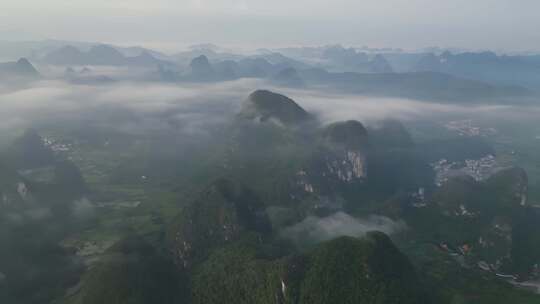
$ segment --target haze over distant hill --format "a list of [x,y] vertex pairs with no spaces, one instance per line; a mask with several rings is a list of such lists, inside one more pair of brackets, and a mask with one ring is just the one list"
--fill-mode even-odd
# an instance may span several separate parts
[[505,55],[499,56],[492,52],[486,52],[474,53],[470,52],[454,54],[449,52],[445,52],[439,55],[433,54],[427,54],[421,58],[412,69],[419,71],[432,71],[445,73],[464,78],[471,79],[475,79],[495,84],[514,85],[525,86],[536,90],[540,84],[540,56],[511,56]]
[[100,65],[123,66],[127,66],[131,65],[136,66],[154,66],[160,64],[166,64],[167,62],[155,58],[149,52],[142,50],[140,54],[136,56],[128,57],[115,48],[104,44],[100,44],[91,47],[88,51],[82,51],[75,47],[68,45],[55,50],[49,53],[43,57],[42,61],[49,64],[62,65]]
[[[30,44],[36,48],[36,62],[41,65],[63,66],[67,71],[96,66],[109,66],[132,69],[124,74],[111,74],[110,70],[91,69],[92,73],[64,73],[63,77],[72,83],[103,84],[126,80],[147,81],[158,81],[170,83],[193,82],[211,83],[249,78],[265,79],[271,85],[279,87],[332,90],[332,92],[373,96],[403,97],[417,100],[451,103],[515,103],[535,96],[539,75],[539,56],[499,56],[492,53],[467,53],[453,54],[448,51],[441,53],[349,48],[338,45],[331,46],[258,50],[253,54],[238,53],[208,44],[192,46],[188,51],[170,55],[139,47],[121,47],[96,43],[63,43],[58,41],[54,43]],[[19,63],[18,73],[28,75],[30,70],[24,60]],[[2,65],[4,70],[13,69],[14,63]]]
[[442,73],[434,72],[393,73],[377,74],[341,73],[332,73],[319,69],[300,71],[300,76],[309,84],[324,86],[333,90],[365,95],[403,97],[428,101],[432,100],[442,102],[500,102],[513,97],[527,97],[531,94],[527,89],[517,86],[511,86],[491,85],[484,82],[465,79]]
[[0,7],[0,290],[0,304],[540,304],[540,0],[406,0],[183,0],[88,0],[4,1]]
[[39,77],[39,73],[29,61],[25,58],[22,58],[15,62],[0,63],[0,79],[4,78],[7,79],[22,78],[31,79],[35,79]]

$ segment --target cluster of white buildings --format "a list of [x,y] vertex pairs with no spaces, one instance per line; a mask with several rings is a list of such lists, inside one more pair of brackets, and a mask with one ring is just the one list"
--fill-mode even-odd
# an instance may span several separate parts
[[481,181],[486,179],[493,174],[497,167],[497,159],[492,155],[488,155],[482,158],[474,160],[465,160],[465,162],[451,162],[446,159],[442,159],[431,164],[436,173],[436,177],[435,182],[437,186],[440,186],[453,176],[464,175],[468,175],[472,177],[477,181]]
[[461,120],[457,121],[451,121],[444,126],[449,130],[455,131],[462,136],[486,136],[493,135],[497,133],[496,129],[492,128],[484,128],[478,127],[473,125],[471,120]]
[[71,146],[68,144],[61,143],[57,142],[53,139],[45,137],[44,139],[43,137],[44,144],[49,147],[55,152],[68,152],[71,150]]

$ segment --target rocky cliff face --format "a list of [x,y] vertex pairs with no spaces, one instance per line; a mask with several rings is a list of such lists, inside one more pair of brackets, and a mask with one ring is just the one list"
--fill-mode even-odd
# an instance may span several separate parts
[[298,184],[308,193],[317,193],[326,195],[331,194],[340,185],[352,185],[357,183],[361,183],[367,178],[368,172],[367,160],[368,156],[368,137],[367,132],[363,125],[357,121],[347,121],[335,123],[324,128],[321,132],[321,144],[305,168],[297,173]]
[[332,174],[336,175],[338,179],[344,182],[350,182],[354,180],[367,178],[367,152],[369,143],[367,131],[361,123],[357,121],[347,121],[332,124],[323,131],[323,136],[325,143],[333,153],[333,157],[329,157],[327,161],[328,171]]
[[358,151],[351,150],[347,150],[328,157],[326,162],[327,166],[327,170],[329,174],[334,176],[342,182],[347,183],[362,179],[367,177],[367,158],[365,153]]
[[[339,202],[334,208],[342,204],[345,196],[352,198],[360,191],[368,176],[368,157],[370,146],[367,129],[360,122],[352,120],[334,123],[323,127],[311,115],[290,99],[284,96],[266,91],[256,91],[249,96],[239,115],[241,128],[235,139],[236,146],[233,153],[242,157],[231,155],[231,159],[236,158],[234,169],[228,169],[234,173],[247,170],[250,165],[257,172],[258,180],[246,182],[257,184],[252,188],[264,192],[274,188],[273,195],[279,192],[279,196],[269,198],[275,204],[308,204],[319,210],[321,205],[326,205],[329,201]],[[249,163],[254,155],[265,162]]]

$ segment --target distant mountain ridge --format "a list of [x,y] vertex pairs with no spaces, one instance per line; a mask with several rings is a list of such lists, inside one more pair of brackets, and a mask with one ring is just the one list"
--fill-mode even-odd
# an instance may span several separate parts
[[38,78],[40,75],[34,66],[26,58],[22,58],[15,62],[0,63],[0,78]]
[[321,69],[300,70],[300,77],[305,80],[308,85],[322,86],[332,90],[357,94],[376,96],[384,96],[417,99],[425,101],[450,102],[496,102],[513,97],[528,97],[533,93],[524,87],[514,86],[492,85],[484,82],[460,78],[448,74],[437,72],[386,73],[363,74],[359,73],[331,73]]
[[484,81],[455,76],[449,73],[433,71],[394,73],[389,65],[388,61],[382,56],[376,55],[372,61],[379,66],[380,72],[361,73],[357,72],[331,72],[325,69],[298,65],[285,60],[278,64],[272,63],[263,57],[249,57],[238,60],[213,61],[204,55],[200,55],[191,61],[190,72],[181,79],[200,82],[212,82],[248,78],[261,78],[268,79],[272,84],[285,87],[304,88],[316,87],[341,92],[371,96],[382,96],[416,99],[424,101],[449,102],[503,103],[510,99],[517,97],[530,97],[534,95],[533,91],[518,85],[494,84]]
[[537,56],[512,56],[504,55],[500,56],[492,52],[488,52],[472,53],[473,52],[454,54],[449,52],[445,52],[439,55],[430,53],[423,56],[412,69],[418,71],[426,71],[446,73],[458,77],[478,80],[495,84],[522,86],[535,89],[540,85],[540,58]]
[[169,64],[169,62],[155,58],[150,52],[142,50],[139,55],[131,57],[126,56],[117,49],[108,45],[100,44],[91,47],[88,51],[82,51],[75,47],[68,45],[55,50],[49,53],[43,57],[42,61],[49,64],[60,65],[100,65],[123,66],[153,66],[161,64]]
[[[142,67],[151,69],[129,79],[170,82],[217,82],[248,78],[267,79],[270,84],[281,87],[330,89],[339,93],[359,94],[369,96],[396,97],[438,102],[455,102],[498,103],[515,102],[515,98],[529,98],[534,96],[540,83],[540,56],[501,56],[491,52],[477,53],[421,53],[403,52],[389,53],[344,47],[339,45],[309,48],[296,48],[273,50],[261,50],[256,54],[236,54],[212,45],[201,45],[193,47],[188,51],[169,56],[161,53],[139,47],[125,48],[102,44],[66,44],[50,51],[45,56],[37,55],[38,63],[67,66],[95,66]],[[69,81],[81,83],[109,83],[112,79],[123,80],[111,75],[76,76],[70,73]],[[19,74],[29,75],[31,70],[22,60],[18,67]],[[14,71],[12,65],[0,65],[0,74],[7,75]]]
[[238,53],[209,44],[196,45],[185,51],[170,55],[142,47],[125,47],[86,42],[46,40],[42,41],[10,42],[0,42],[0,57],[9,60],[24,56],[35,62],[68,65],[89,65],[96,64],[115,65],[154,66],[158,64],[172,64],[186,67],[193,58],[204,55],[214,64],[224,61],[236,61],[243,71],[235,76],[221,77],[227,79],[249,75],[240,62],[263,59],[273,66],[272,70],[258,66],[251,74],[260,77],[263,73],[267,77],[274,75],[286,68],[294,68],[298,71],[311,68],[320,68],[337,73],[345,72],[366,73],[385,73],[436,72],[448,74],[460,78],[475,80],[499,86],[521,86],[535,91],[540,83],[540,56],[533,54],[518,55],[514,54],[501,55],[490,52],[477,52],[452,49],[448,51],[438,48],[408,51],[397,49],[378,49],[346,47],[339,45],[331,45],[316,47],[287,48],[258,50],[255,54],[250,55]]

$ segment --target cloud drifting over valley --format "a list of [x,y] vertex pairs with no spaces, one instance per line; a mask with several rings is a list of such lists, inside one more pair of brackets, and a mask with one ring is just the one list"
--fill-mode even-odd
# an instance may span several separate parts
[[450,115],[465,116],[477,116],[510,117],[514,114],[520,117],[531,117],[540,113],[537,107],[518,107],[494,105],[454,105],[430,103],[406,99],[374,97],[354,95],[335,94],[313,90],[303,90],[275,88],[261,80],[248,79],[211,84],[167,84],[151,82],[120,82],[104,85],[78,85],[55,80],[40,81],[21,87],[15,87],[7,85],[0,86],[0,130],[7,131],[24,128],[41,124],[69,122],[117,123],[120,125],[129,122],[128,126],[142,128],[162,128],[171,123],[176,126],[180,126],[187,132],[196,133],[197,129],[226,122],[232,118],[248,95],[256,89],[267,88],[289,96],[308,111],[313,113],[324,123],[353,119],[369,124],[378,120],[392,118],[403,120],[436,119]]
[[286,228],[281,232],[283,236],[298,242],[303,242],[316,243],[336,238],[341,236],[362,237],[368,232],[373,231],[379,231],[390,235],[405,230],[407,227],[403,221],[394,221],[387,217],[374,215],[363,219],[359,218],[355,218],[343,212],[338,212],[327,217],[320,218],[312,216],[307,217],[301,222],[290,227]]

